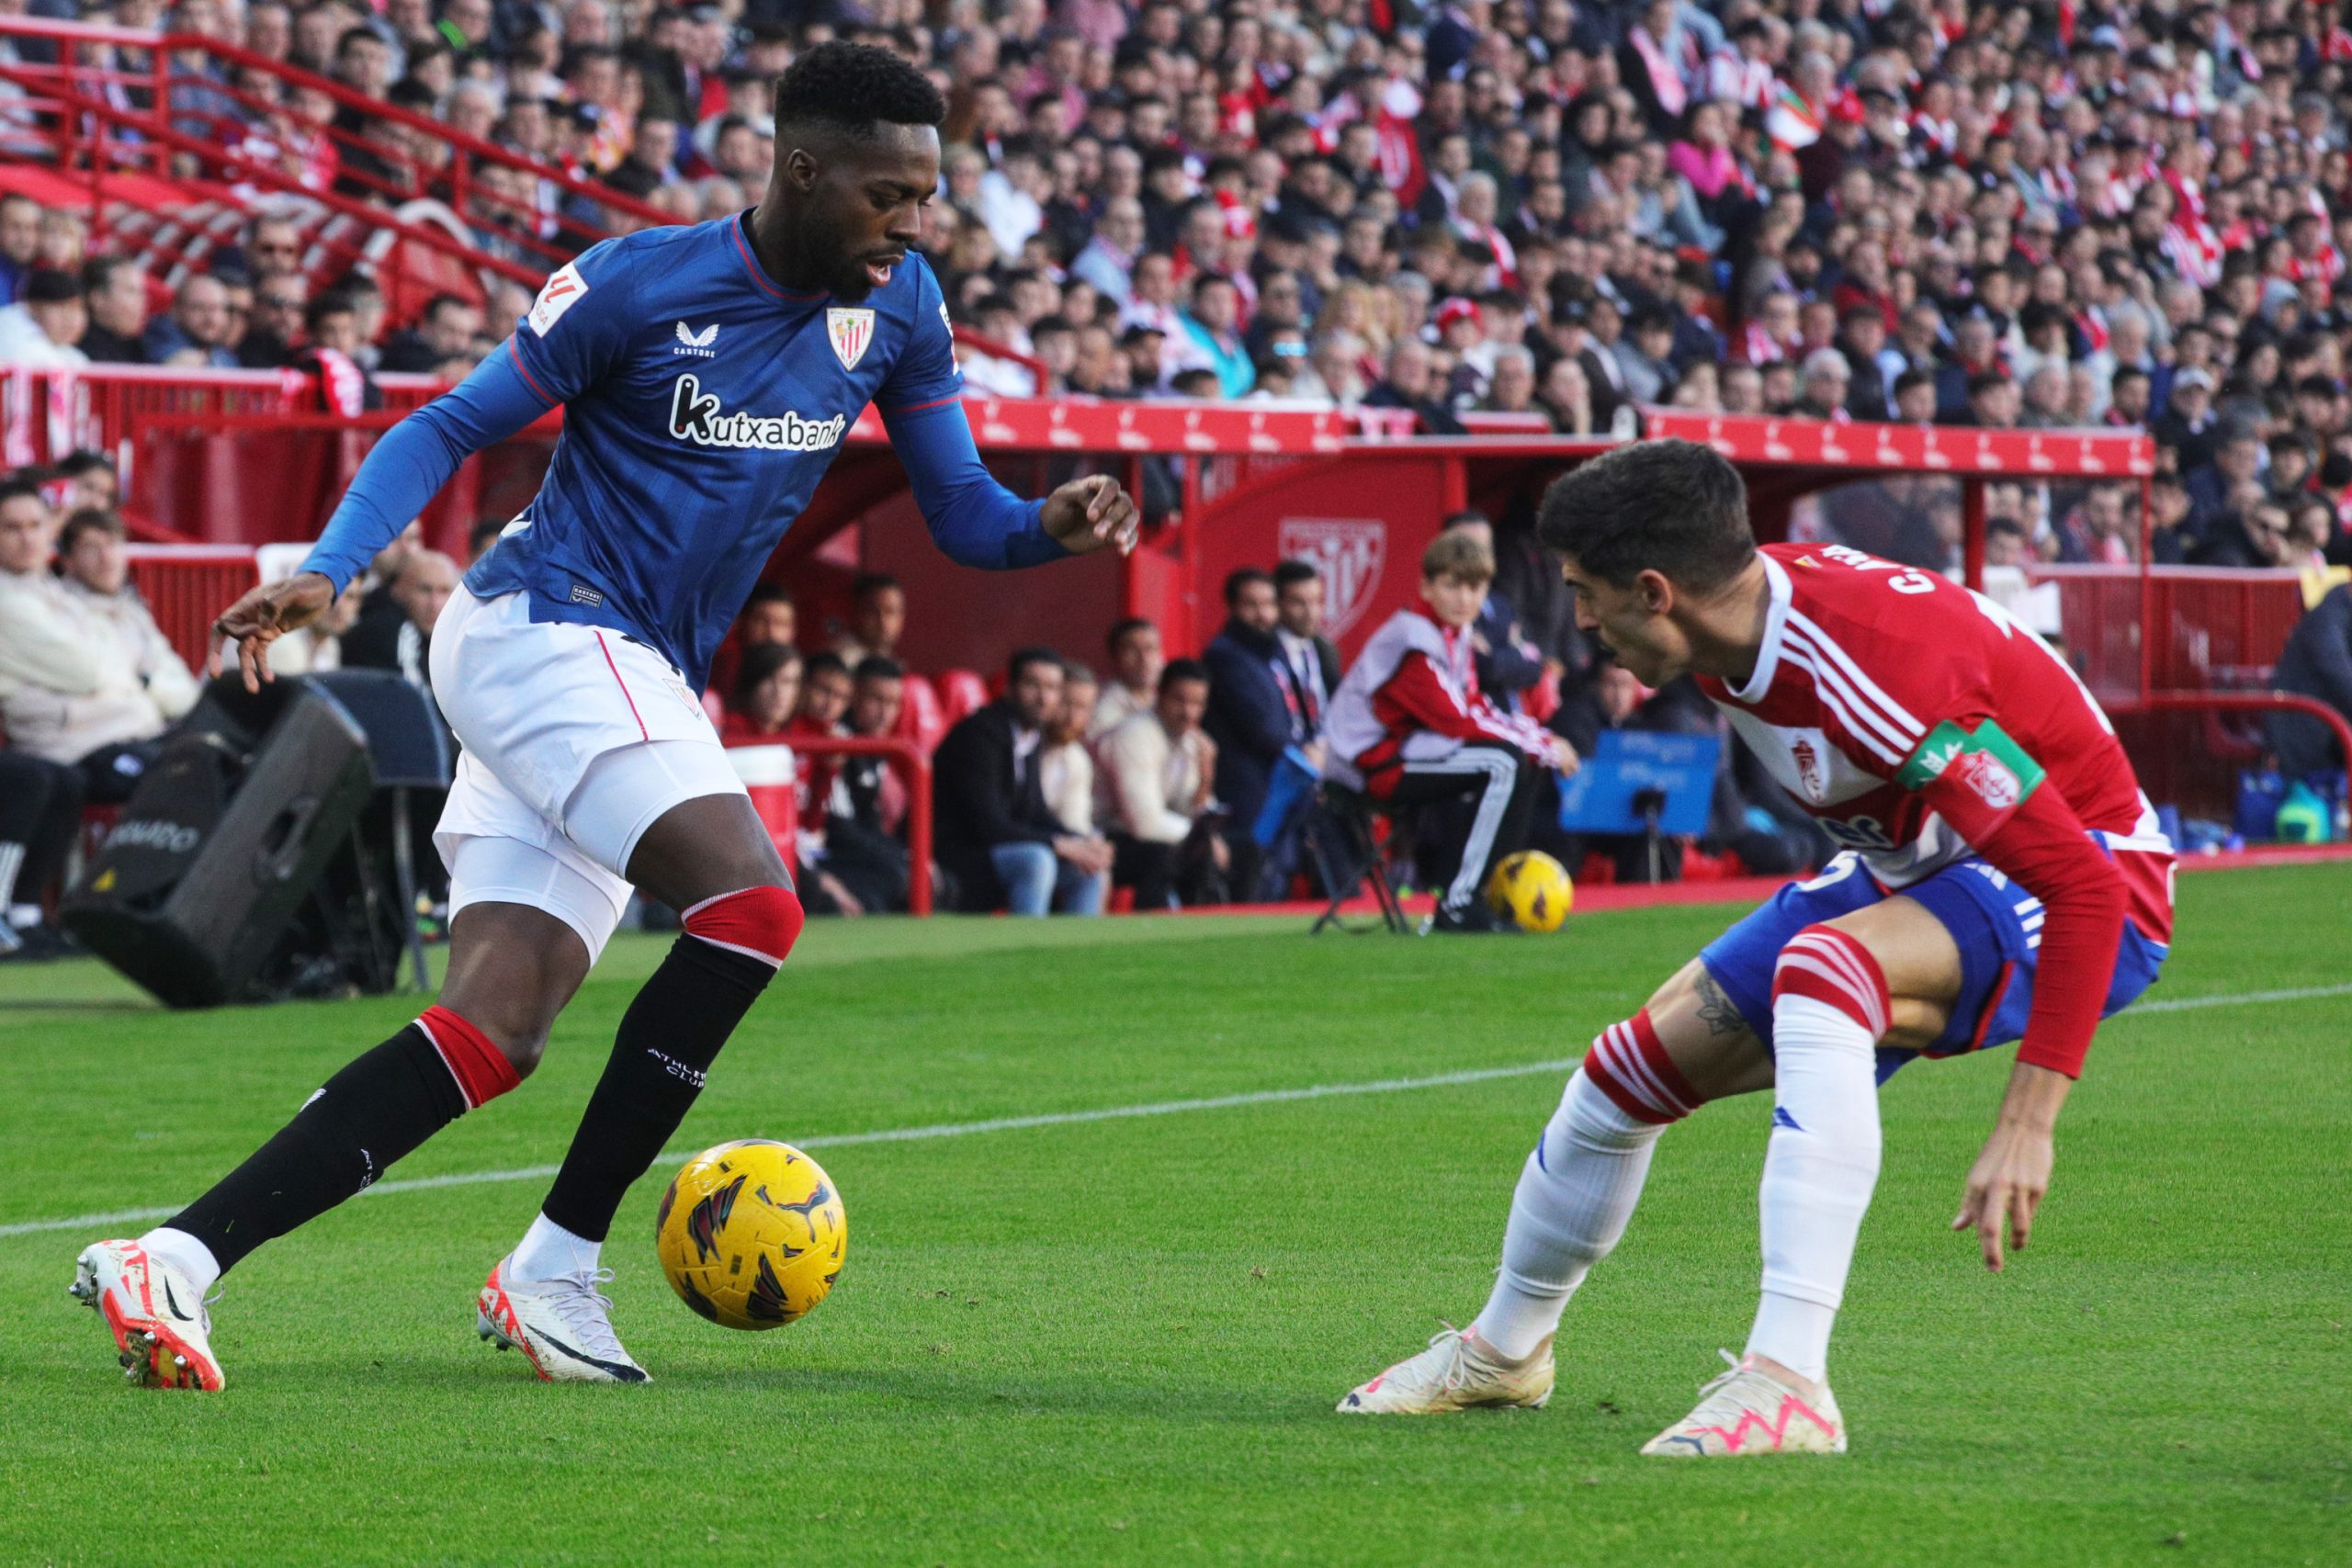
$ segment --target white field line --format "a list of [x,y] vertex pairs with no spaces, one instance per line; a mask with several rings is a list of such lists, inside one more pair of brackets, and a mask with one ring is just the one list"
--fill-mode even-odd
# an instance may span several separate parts
[[[1121,1106],[790,1139],[806,1150],[937,1140],[980,1134],[1335,1098],[1417,1091],[1569,1071],[1581,1058],[1566,1058],[1505,1066],[1351,1083],[1272,1089]],[[2352,982],[2327,986],[2163,999],[2139,1003],[2120,1016],[2314,999],[2352,995]],[[560,1168],[552,1164],[381,1181],[361,1193],[363,1197],[447,1188],[552,1179]],[[166,1218],[178,1212],[176,1207],[153,1207],[0,1224],[0,1238],[56,1231],[81,1230]],[[698,1149],[666,1151],[659,1162],[680,1162]]]

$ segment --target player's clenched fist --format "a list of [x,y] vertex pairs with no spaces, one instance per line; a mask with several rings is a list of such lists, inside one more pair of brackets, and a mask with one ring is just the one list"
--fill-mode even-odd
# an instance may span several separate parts
[[1131,552],[1139,536],[1140,513],[1135,502],[1111,476],[1096,475],[1070,481],[1053,491],[1045,502],[1041,522],[1046,532],[1072,553],[1085,553],[1109,546],[1125,554]]
[[[267,661],[266,646],[282,635],[306,626],[327,612],[337,597],[333,583],[320,572],[300,572],[290,578],[250,590],[215,621],[212,629],[215,637],[234,640],[244,685],[249,692],[257,692],[260,682],[275,679]],[[219,674],[221,657],[217,646],[208,663],[208,674]]]

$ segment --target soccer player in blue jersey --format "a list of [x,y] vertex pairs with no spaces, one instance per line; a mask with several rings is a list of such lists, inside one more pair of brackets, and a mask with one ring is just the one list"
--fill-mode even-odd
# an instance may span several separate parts
[[959,563],[1004,570],[1135,543],[1136,510],[1112,479],[1091,476],[1025,502],[998,486],[980,464],[965,418],[944,299],[915,246],[938,176],[942,96],[917,70],[882,49],[831,42],[807,52],[777,84],[775,169],[760,206],[728,220],[645,231],[598,244],[551,276],[509,340],[461,385],[395,427],[369,456],[300,573],[247,594],[219,619],[250,687],[268,677],[267,645],[316,618],[465,459],[561,404],[566,422],[541,490],[468,575],[435,627],[432,685],[464,753],[435,840],[451,872],[451,960],[436,1006],[334,1076],[263,1148],[161,1228],[84,1250],[73,1288],[108,1322],[130,1382],[213,1391],[222,1385],[203,1301],[217,1278],[254,1249],[353,1196],[452,1120],[520,1083],[616,923],[632,884],[681,911],[683,934],[625,1014],[613,1053],[537,1217],[479,1292],[479,1333],[524,1352],[548,1381],[644,1382],[611,1325],[599,1251],[621,1200],[677,1129],[722,1046],[790,951],[803,919],[790,879],[696,699],[717,644],[863,407],[876,404],[935,541]]

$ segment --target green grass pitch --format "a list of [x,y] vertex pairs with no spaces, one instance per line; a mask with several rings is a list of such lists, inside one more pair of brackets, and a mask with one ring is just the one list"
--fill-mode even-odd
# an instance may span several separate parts
[[[215,1314],[230,1388],[215,1399],[126,1390],[101,1325],[62,1290],[80,1245],[143,1224],[29,1226],[184,1200],[271,1132],[331,1070],[413,1013],[400,998],[175,1017],[143,1008],[92,964],[0,973],[0,1562],[497,1563],[2342,1563],[2352,1560],[2352,865],[2183,876],[2180,945],[2151,1003],[2108,1025],[2061,1127],[2056,1182],[2030,1250],[1996,1279],[1946,1228],[2010,1058],[1915,1065],[1885,1090],[1887,1156],[1831,1365],[1855,1443],[1844,1460],[1674,1465],[1634,1454],[1745,1337],[1756,1282],[1755,1191],[1770,1111],[1760,1098],[1710,1106],[1668,1136],[1626,1242],[1572,1304],[1552,1407],[1419,1422],[1338,1418],[1336,1397],[1483,1300],[1516,1171],[1564,1074],[1465,1075],[1573,1057],[1736,911],[1691,907],[1579,918],[1551,939],[1306,938],[1295,919],[819,925],[715,1071],[678,1146],[755,1134],[809,1141],[847,1197],[851,1251],[836,1294],[807,1322],[760,1337],[717,1331],[678,1304],[654,1269],[650,1233],[660,1175],[633,1192],[610,1247],[621,1332],[658,1380],[646,1388],[550,1388],[473,1337],[471,1292],[534,1212],[543,1178],[371,1192],[238,1269]],[[399,1180],[512,1171],[557,1160],[654,940],[621,941],[566,1017],[539,1076],[396,1168]],[[1450,1076],[1457,1081],[883,1141],[844,1135]]]

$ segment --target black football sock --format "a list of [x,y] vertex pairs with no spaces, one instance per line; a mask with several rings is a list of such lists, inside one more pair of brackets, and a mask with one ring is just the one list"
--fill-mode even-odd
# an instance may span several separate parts
[[694,935],[682,935],[630,1005],[618,1029],[616,1044],[542,1209],[548,1221],[588,1241],[603,1242],[627,1190],[650,1168],[693,1105],[709,1068],[735,1028],[775,975],[776,964],[750,953],[732,951]]
[[420,1023],[413,1023],[337,1072],[277,1134],[232,1172],[165,1224],[204,1242],[223,1272],[266,1242],[283,1235],[361,1191],[391,1165],[464,1112],[469,1103],[450,1066]]

